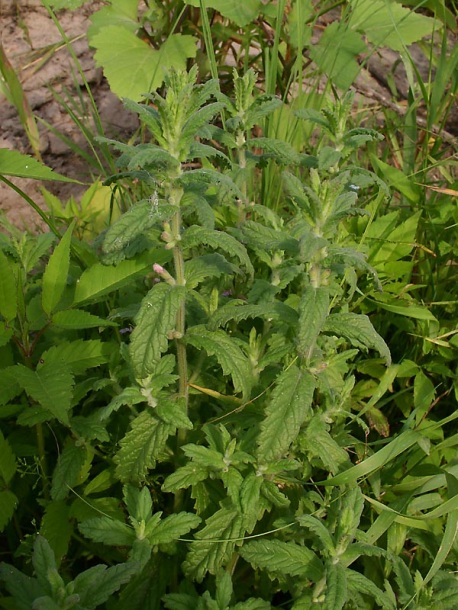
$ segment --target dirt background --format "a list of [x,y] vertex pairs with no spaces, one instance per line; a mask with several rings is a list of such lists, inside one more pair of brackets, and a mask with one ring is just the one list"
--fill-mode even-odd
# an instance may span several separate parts
[[[75,65],[65,45],[51,51],[44,62],[45,51],[62,42],[60,33],[39,0],[0,0],[1,40],[5,53],[19,76],[30,104],[36,116],[50,124],[66,137],[87,149],[87,145],[75,124],[55,98],[56,93],[65,97],[88,100],[80,75],[75,75]],[[75,11],[59,11],[58,15],[61,25],[69,38],[83,70],[85,79],[90,85],[107,136],[126,140],[137,128],[136,116],[126,111],[117,97],[111,93],[100,69],[95,67],[92,50],[88,48],[85,35],[91,14],[105,4],[96,0]],[[355,84],[358,94],[364,98],[364,104],[379,112],[383,106],[392,108],[401,115],[405,110],[401,99],[407,95],[407,82],[398,55],[388,50],[373,55],[366,68],[362,70]],[[40,148],[44,162],[59,173],[91,183],[87,164],[58,137],[39,123],[41,137]],[[39,217],[18,194],[0,181],[0,213],[16,226],[23,229],[36,230],[42,225]],[[0,147],[30,153],[30,146],[15,109],[0,92]],[[46,209],[40,189],[40,181],[13,179],[15,183],[41,207]],[[84,188],[64,183],[47,183],[46,187],[64,202],[71,195],[78,196]],[[456,111],[450,116],[446,136],[455,146],[458,123]],[[420,51],[412,50],[420,70],[427,70],[427,63]],[[394,101],[387,82],[391,75],[394,79],[400,98]],[[87,126],[91,124],[91,116],[81,116]],[[333,17],[327,14],[322,26]],[[320,34],[319,27],[316,36]]]

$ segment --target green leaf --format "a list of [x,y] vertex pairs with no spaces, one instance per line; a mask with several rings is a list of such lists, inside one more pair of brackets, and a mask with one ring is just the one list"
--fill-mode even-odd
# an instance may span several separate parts
[[58,573],[54,554],[47,540],[42,535],[37,535],[34,543],[34,547],[32,559],[33,566],[36,574],[37,579],[40,585],[46,593],[52,593],[56,586],[64,586],[64,582]]
[[141,490],[131,485],[126,485],[123,489],[124,502],[125,502],[129,515],[138,521],[145,521],[151,517],[152,507],[152,502],[151,495],[147,487],[143,487]]
[[397,300],[392,302],[387,302],[380,299],[380,297],[374,300],[369,298],[368,300],[373,303],[379,308],[395,314],[421,320],[428,320],[437,322],[436,318],[430,310],[426,306],[413,302]]
[[220,326],[224,326],[230,321],[234,320],[238,322],[245,319],[258,317],[263,318],[269,321],[274,320],[282,322],[286,322],[292,326],[297,325],[297,314],[295,310],[284,303],[279,301],[269,304],[256,305],[248,304],[240,304],[236,301],[232,300],[224,306],[218,309],[212,316],[209,321],[208,326],[210,330],[215,330]]
[[373,164],[379,171],[382,175],[384,181],[390,186],[406,197],[411,202],[418,205],[421,195],[421,191],[420,187],[400,170],[382,161],[377,156],[371,156],[371,160]]
[[185,271],[186,285],[188,289],[192,289],[209,277],[219,277],[222,275],[233,275],[239,271],[237,267],[229,262],[221,255],[217,253],[212,253],[191,259],[185,262]]
[[192,463],[179,468],[176,470],[166,478],[162,486],[162,490],[166,492],[175,492],[180,489],[185,489],[202,481],[208,477],[208,470],[194,463]]
[[78,485],[80,475],[87,459],[87,451],[85,447],[74,444],[74,442],[69,442],[64,448],[60,454],[55,468],[53,473],[53,477],[51,489],[51,496],[54,501],[62,500],[66,498],[70,492],[72,487]]
[[17,381],[31,398],[35,400],[45,409],[65,425],[69,425],[69,419],[68,412],[71,406],[73,383],[74,385],[73,377],[65,364],[56,362],[52,363],[47,362],[39,369],[33,371],[22,365],[15,365],[14,372]]
[[13,265],[0,248],[0,315],[2,315],[6,322],[10,322],[16,317],[17,309],[17,297],[15,271]]
[[348,596],[350,599],[353,591],[362,593],[371,599],[375,600],[377,604],[386,610],[393,610],[393,605],[388,595],[382,591],[370,580],[362,574],[353,570],[347,570],[346,574],[347,578]]
[[161,283],[154,286],[148,293],[143,300],[135,320],[137,325],[131,335],[130,350],[132,361],[137,378],[144,379],[153,372],[163,352],[167,350],[169,341],[168,334],[175,328],[177,313],[185,298],[185,287]]
[[[242,2],[239,0],[205,0],[204,5],[207,9],[212,8],[216,10],[239,26],[242,27],[255,20],[263,6],[261,0],[247,0]],[[196,7],[200,7],[200,0],[185,0],[185,3]]]
[[207,245],[215,249],[220,249],[239,260],[241,264],[245,266],[251,276],[254,274],[254,269],[249,256],[244,246],[232,236],[225,232],[207,229],[196,225],[193,225],[184,232],[181,243],[183,248],[191,248],[203,245]]
[[16,459],[15,455],[12,450],[10,445],[3,435],[0,430],[0,477],[2,478],[6,485],[8,485],[13,477],[16,471]]
[[332,474],[336,474],[346,465],[350,465],[348,454],[336,441],[328,431],[329,427],[323,420],[321,414],[315,414],[312,418],[303,434],[300,441],[304,450],[310,458],[316,458],[320,460],[324,466]]
[[34,600],[44,595],[44,592],[36,579],[25,575],[13,566],[2,562],[0,565],[0,580],[4,582],[6,590],[14,597],[14,610],[19,607],[19,610],[30,610],[33,606]]
[[360,67],[356,60],[357,56],[367,50],[366,46],[361,38],[361,36],[350,30],[344,22],[335,21],[326,27],[317,44],[311,45],[309,51],[313,60],[324,74],[334,82],[336,86],[344,90],[348,90],[360,71]]
[[46,507],[41,523],[40,534],[46,538],[55,556],[57,565],[59,565],[63,557],[67,554],[69,546],[70,539],[73,532],[73,527],[70,521],[70,507],[63,501],[52,501]]
[[6,490],[2,490],[0,493],[0,532],[2,532],[14,514],[15,510],[18,505],[18,499],[12,491]]
[[168,516],[157,524],[150,530],[147,522],[146,529],[146,535],[151,545],[166,544],[177,540],[182,536],[186,534],[192,529],[196,528],[200,524],[201,520],[197,515],[185,512],[180,512]]
[[339,610],[344,607],[344,605],[347,600],[347,588],[346,569],[340,562],[336,563],[328,561],[326,568],[326,590],[325,595],[324,610]]
[[259,568],[264,569],[274,575],[286,575],[306,578],[311,580],[316,583],[322,578],[324,570],[320,560],[313,551],[304,546],[288,542],[284,542],[277,540],[258,540],[246,542],[239,552],[241,556],[255,568]]
[[42,358],[44,365],[39,369],[57,367],[57,372],[64,364],[72,373],[77,374],[85,372],[89,368],[96,367],[109,361],[110,356],[113,351],[113,344],[96,340],[84,340],[80,339],[72,342],[63,342],[51,348],[42,354]]
[[383,339],[375,330],[369,318],[365,315],[352,313],[336,313],[330,314],[325,323],[323,328],[323,332],[331,333],[337,336],[343,336],[354,346],[360,348],[372,348],[378,351],[385,360],[388,367],[391,363],[391,355],[388,346]]
[[133,32],[137,31],[139,27],[139,23],[137,18],[138,8],[138,2],[131,0],[113,0],[109,6],[105,6],[101,9],[91,15],[90,20],[91,24],[88,29],[87,34],[89,41],[103,27],[110,25],[116,25],[121,26]]
[[383,467],[390,461],[408,449],[413,445],[419,441],[420,435],[412,430],[407,430],[392,440],[383,448],[362,462],[339,474],[325,481],[318,482],[319,484],[336,486],[349,484],[358,480],[359,478],[364,477]]
[[260,460],[264,462],[274,461],[283,457],[296,438],[302,425],[308,416],[312,402],[315,388],[315,380],[309,372],[292,365],[280,375],[270,401],[265,410],[266,416],[261,425],[261,430],[258,440],[258,455]]
[[251,149],[262,149],[261,157],[266,158],[272,158],[278,163],[291,166],[292,165],[298,165],[301,161],[301,156],[291,145],[284,141],[272,138],[262,137],[256,137],[248,139],[247,146]]
[[198,583],[202,581],[206,573],[216,574],[220,567],[228,562],[233,553],[236,541],[240,541],[244,531],[241,516],[235,509],[221,508],[208,519],[204,528],[195,535],[195,541],[190,545],[190,549],[183,564],[183,569],[188,576],[195,578]]
[[126,97],[138,102],[146,94],[158,88],[163,83],[165,71],[173,68],[178,69],[186,69],[186,59],[195,57],[197,50],[196,40],[193,36],[178,34],[171,34],[161,46],[160,50],[156,50],[123,26],[115,25],[110,25],[100,29],[96,34],[91,37],[91,46],[96,47],[95,58],[98,66],[103,67],[105,75],[110,85],[110,89],[120,98]]
[[117,324],[108,320],[101,318],[83,310],[69,310],[59,311],[52,315],[52,322],[57,326],[68,329],[81,329],[102,327],[111,326],[117,326]]
[[352,12],[348,26],[353,30],[361,31],[375,47],[385,46],[400,52],[405,51],[406,47],[420,40],[426,36],[430,36],[439,28],[436,20],[408,9],[391,0],[350,0]]
[[305,289],[299,305],[299,325],[297,339],[297,345],[298,353],[306,358],[310,358],[317,339],[322,329],[329,311],[329,289],[325,286],[321,286],[317,288],[308,285]]
[[52,253],[43,275],[42,290],[42,303],[43,309],[48,316],[57,308],[67,283],[68,274],[70,262],[70,250],[72,234],[76,221],[75,219],[68,228],[61,240]]
[[135,539],[135,532],[133,528],[126,524],[108,517],[103,516],[86,520],[79,524],[79,529],[83,535],[95,542],[101,543],[112,546],[125,546],[130,547]]
[[18,151],[0,148],[0,176],[11,176],[34,179],[41,180],[46,180],[79,183],[79,181],[68,178],[54,171],[30,156],[19,153]]
[[110,599],[114,599],[113,595],[137,573],[139,567],[137,563],[133,562],[126,562],[126,563],[115,565],[108,567],[104,565],[97,565],[77,575],[73,582],[74,586],[74,593],[79,595],[79,605],[88,610],[93,610]]
[[151,269],[153,263],[165,264],[172,254],[162,248],[161,250],[152,250],[132,260],[125,260],[114,266],[110,266],[99,263],[93,265],[83,272],[77,283],[74,296],[73,305],[78,305],[86,301],[97,299],[102,296],[118,289],[127,284],[131,283],[133,279],[143,274],[149,269]]
[[176,426],[164,422],[149,411],[143,411],[132,421],[130,430],[120,442],[120,448],[115,457],[117,475],[122,482],[138,483],[144,479],[148,469],[154,468],[156,461],[163,451],[168,437],[175,432]]
[[236,392],[242,392],[244,399],[250,395],[252,381],[251,368],[249,361],[235,341],[224,332],[219,330],[209,331],[202,325],[189,328],[186,334],[186,342],[191,345],[199,349],[204,349],[209,354],[215,356],[223,371],[223,375],[230,375]]

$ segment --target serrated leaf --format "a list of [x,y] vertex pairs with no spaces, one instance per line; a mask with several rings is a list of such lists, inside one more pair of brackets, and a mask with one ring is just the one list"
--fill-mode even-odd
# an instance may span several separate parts
[[17,151],[4,148],[0,148],[0,175],[27,178],[41,180],[46,180],[66,182],[79,183],[79,181],[66,177],[54,171],[30,156],[22,154]]
[[73,374],[78,374],[83,372],[90,368],[96,367],[108,361],[113,350],[113,345],[109,343],[98,340],[79,340],[72,342],[64,342],[49,349],[42,356],[44,364],[41,368],[45,367],[50,368],[62,366],[62,362]]
[[299,252],[299,244],[298,240],[292,237],[286,232],[274,229],[257,222],[246,220],[241,229],[244,243],[247,243],[251,248],[270,251],[275,250],[282,250],[294,255]]
[[15,605],[20,610],[30,610],[33,606],[33,601],[44,594],[43,590],[36,579],[27,576],[13,566],[3,562],[0,565],[0,580],[5,583],[5,587],[9,593],[13,596]]
[[353,570],[348,570],[346,574],[347,579],[348,595],[352,596],[352,591],[356,591],[362,593],[375,600],[380,606],[386,610],[393,610],[393,606],[388,595],[380,589],[370,580],[362,574]]
[[154,467],[159,456],[163,450],[168,437],[175,432],[176,426],[164,422],[149,411],[143,411],[132,421],[130,429],[120,443],[120,448],[115,457],[117,475],[122,482],[128,482],[137,483],[143,480],[148,470]]
[[125,546],[130,547],[135,539],[135,532],[132,527],[120,521],[104,516],[85,520],[78,527],[82,534],[95,542],[101,543],[112,546]]
[[326,586],[325,595],[324,610],[339,610],[343,608],[345,603],[347,600],[347,589],[346,568],[339,562],[336,563],[328,561],[326,568]]
[[377,350],[385,360],[388,367],[391,363],[391,356],[389,348],[383,339],[375,330],[370,320],[366,315],[351,313],[337,313],[328,315],[322,331],[345,337],[353,346],[360,348],[371,348]]
[[135,320],[136,326],[131,336],[130,352],[136,376],[142,380],[153,372],[163,352],[167,350],[169,341],[167,334],[175,328],[177,313],[185,298],[186,289],[182,286],[161,283],[154,286],[148,293],[143,300]]
[[182,248],[191,248],[203,245],[207,245],[215,249],[221,249],[226,253],[238,259],[252,276],[255,272],[249,256],[244,246],[233,237],[225,232],[207,229],[196,225],[193,225],[184,232],[182,238]]
[[209,330],[215,330],[220,326],[226,325],[230,321],[235,321],[239,322],[246,319],[259,317],[269,321],[276,320],[288,323],[292,326],[297,324],[297,314],[295,310],[284,303],[279,301],[269,304],[256,305],[246,304],[240,305],[236,302],[230,301],[227,305],[223,306],[214,313],[208,323]]
[[266,158],[271,158],[280,163],[286,165],[298,165],[301,161],[301,155],[289,144],[285,141],[266,137],[258,137],[254,138],[250,138],[247,142],[247,146],[250,148],[262,149],[263,151],[259,156]]
[[74,310],[65,310],[56,312],[52,317],[53,324],[62,328],[71,329],[78,329],[93,328],[111,326],[117,326],[117,324],[108,320],[96,316],[86,311],[73,309]]
[[207,572],[214,574],[230,559],[236,543],[244,533],[241,515],[234,509],[221,508],[208,519],[204,528],[195,535],[195,541],[190,545],[190,549],[183,564],[183,568],[186,574],[201,582]]
[[204,480],[209,476],[207,469],[200,466],[194,463],[192,463],[179,468],[166,478],[162,486],[162,490],[166,492],[175,492],[181,489],[185,489]]
[[14,493],[8,490],[2,490],[0,493],[0,532],[2,532],[14,514],[15,510],[18,505],[18,499]]
[[305,527],[312,531],[319,539],[321,544],[324,548],[327,554],[331,555],[334,554],[335,546],[331,535],[329,531],[322,521],[312,515],[305,514],[297,516],[297,520],[301,526]]
[[296,438],[302,425],[308,416],[312,402],[315,388],[315,381],[313,377],[308,371],[299,369],[294,364],[280,375],[268,405],[265,410],[266,416],[261,425],[261,430],[258,440],[258,456],[261,461],[268,462],[282,458]]
[[17,301],[16,282],[12,264],[0,248],[0,315],[2,315],[6,322],[10,322],[16,317],[17,309]]
[[317,414],[313,416],[304,433],[303,442],[301,438],[301,445],[310,458],[318,458],[326,468],[334,475],[338,473],[345,465],[350,465],[348,454],[336,441],[328,431],[329,426],[324,422],[321,416]]
[[113,599],[113,595],[137,573],[139,569],[139,565],[135,562],[127,562],[125,563],[116,565],[109,567],[102,565],[95,566],[78,575],[74,581],[74,593],[79,595],[79,604],[88,610],[93,610],[110,599]]
[[171,256],[170,252],[162,249],[160,250],[152,250],[132,260],[125,260],[114,266],[97,263],[85,270],[77,282],[74,296],[73,305],[79,305],[84,302],[96,299],[104,295],[114,291],[129,283],[135,278],[146,272],[150,268],[154,262],[164,264]]
[[314,347],[317,339],[324,325],[329,309],[329,289],[325,286],[320,286],[316,288],[308,285],[305,289],[299,305],[299,325],[297,339],[297,348],[300,355],[309,358]]
[[151,517],[152,503],[151,495],[147,487],[143,487],[141,490],[131,485],[126,485],[123,489],[123,496],[129,515],[138,521],[145,521]]
[[185,271],[186,285],[188,289],[192,289],[207,278],[212,277],[219,277],[222,275],[233,275],[239,271],[237,267],[229,262],[221,255],[217,253],[212,253],[191,259],[185,262]]
[[211,331],[207,330],[204,326],[200,325],[189,328],[186,334],[186,342],[199,349],[204,349],[208,355],[215,356],[223,371],[223,375],[230,375],[236,392],[242,392],[243,397],[248,397],[250,393],[252,381],[251,368],[248,360],[234,340],[222,331],[217,330]]
[[177,428],[191,430],[193,426],[192,422],[186,414],[186,407],[184,399],[176,399],[174,400],[167,398],[160,397],[155,408],[155,415],[163,421],[172,425]]
[[186,60],[195,56],[197,51],[196,40],[193,36],[178,34],[171,34],[161,46],[160,50],[156,50],[123,26],[110,25],[101,29],[91,37],[91,45],[96,48],[95,58],[98,65],[103,67],[105,75],[113,92],[121,98],[127,97],[133,100],[138,101],[147,93],[159,87],[164,79],[165,69],[186,69]]
[[73,378],[66,365],[61,363],[46,363],[41,368],[34,371],[22,365],[15,365],[14,372],[17,381],[24,389],[29,396],[35,400],[45,409],[65,425],[69,425],[69,417],[68,412],[71,406],[72,392],[74,383]]
[[182,536],[186,534],[192,529],[196,528],[200,524],[201,520],[197,515],[185,512],[180,512],[168,516],[155,525],[155,527],[150,531],[147,523],[147,537],[151,545],[166,544],[175,541]]
[[405,48],[427,36],[431,35],[437,30],[438,24],[436,20],[404,7],[396,2],[391,1],[387,3],[385,0],[351,0],[352,13],[348,24],[351,29],[364,33],[368,40],[377,47],[381,46],[388,47],[396,51],[403,52]]
[[54,588],[58,582],[64,587],[64,583],[61,577],[58,573],[54,554],[47,540],[42,535],[37,535],[34,543],[32,561],[36,576],[39,583],[43,590],[47,593],[52,593]]
[[239,552],[242,557],[254,567],[264,569],[274,575],[285,575],[302,577],[317,582],[322,578],[324,570],[320,560],[314,552],[303,546],[292,543],[275,540],[260,540],[256,541],[248,541],[241,548]]
[[42,288],[42,305],[43,309],[48,316],[57,308],[65,288],[67,284],[67,280],[70,262],[70,250],[72,234],[76,223],[75,219],[70,225],[51,255],[43,275]]
[[0,430],[0,476],[7,485],[9,484],[14,475],[16,471],[16,458],[14,453],[11,448],[10,444],[8,442],[4,437]]
[[56,559],[56,564],[59,565],[63,556],[67,555],[70,539],[73,532],[73,527],[70,521],[70,507],[63,501],[54,501],[47,504],[41,523],[40,534],[47,539]]
[[87,451],[85,446],[79,446],[70,441],[63,449],[59,456],[56,466],[53,473],[53,477],[51,489],[51,496],[54,501],[61,500],[67,497],[73,487],[78,484],[80,474],[87,458]]

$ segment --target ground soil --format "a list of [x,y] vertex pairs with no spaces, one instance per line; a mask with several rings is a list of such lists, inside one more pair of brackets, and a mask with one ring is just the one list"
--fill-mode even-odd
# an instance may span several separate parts
[[[45,121],[82,147],[87,147],[80,132],[61,104],[56,101],[56,94],[76,99],[88,99],[80,76],[75,74],[75,64],[64,44],[48,53],[44,62],[45,52],[61,40],[61,36],[40,0],[0,0],[1,32],[2,45],[9,60],[19,75],[29,102],[36,116]],[[126,140],[137,128],[136,117],[124,109],[118,98],[111,93],[100,68],[96,67],[84,33],[88,27],[90,15],[102,6],[103,2],[95,0],[74,11],[58,11],[59,20],[68,37],[72,40],[73,48],[84,73],[84,79],[89,83],[107,136]],[[396,54],[387,50],[374,56],[358,78],[356,86],[366,105],[373,106],[375,112],[385,105],[403,113],[402,103],[394,102],[388,86],[388,74],[393,74],[400,97],[407,95],[406,80]],[[87,165],[62,139],[40,123],[41,140],[40,145],[43,161],[59,173],[90,182]],[[14,149],[24,153],[30,153],[30,147],[15,108],[0,92],[0,148]],[[40,226],[40,219],[25,201],[11,188],[0,182],[0,212],[17,227],[33,230]],[[15,183],[40,206],[45,208],[38,181],[14,179]],[[49,183],[45,186],[64,201],[71,195],[77,196],[85,188],[63,183]],[[451,132],[458,130],[455,113],[449,124]],[[421,69],[421,53],[417,53],[419,69]],[[90,124],[90,116],[82,116],[86,124]]]

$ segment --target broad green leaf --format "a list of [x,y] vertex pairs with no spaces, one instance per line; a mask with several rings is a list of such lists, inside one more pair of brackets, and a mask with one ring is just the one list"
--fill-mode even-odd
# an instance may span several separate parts
[[417,443],[420,437],[419,433],[412,430],[407,430],[392,440],[384,447],[368,458],[347,470],[325,481],[322,481],[318,484],[337,486],[353,483],[362,477],[364,477],[381,468],[393,459]]
[[202,325],[189,328],[186,334],[186,342],[199,349],[204,349],[208,355],[215,356],[223,371],[223,375],[230,375],[236,392],[242,392],[244,399],[250,395],[252,380],[251,367],[247,358],[234,340],[224,332],[219,330],[209,331]]
[[337,87],[344,90],[348,90],[360,71],[360,67],[356,60],[357,56],[362,53],[367,49],[360,35],[350,30],[344,22],[335,21],[326,27],[317,44],[312,45],[310,49],[310,55],[321,71],[323,73],[334,82]]
[[48,316],[55,311],[60,301],[65,288],[66,287],[70,262],[70,250],[72,234],[76,221],[75,219],[68,228],[60,242],[56,247],[51,255],[43,275],[42,290],[42,303],[43,309]]
[[27,576],[13,566],[3,562],[0,565],[0,580],[4,582],[6,590],[14,597],[14,608],[19,608],[19,610],[30,610],[33,606],[34,600],[45,594],[37,579]]
[[175,492],[180,489],[185,489],[206,479],[209,475],[207,469],[193,463],[179,468],[167,477],[162,486],[163,491],[168,492]]
[[130,351],[132,361],[137,378],[144,379],[153,372],[163,352],[167,350],[169,342],[168,334],[175,329],[177,313],[185,298],[185,287],[161,283],[154,286],[148,293],[143,300],[135,320],[136,324],[131,336]]
[[73,374],[81,374],[89,368],[96,367],[104,363],[108,362],[113,350],[113,344],[94,339],[92,340],[84,340],[80,339],[72,342],[63,342],[58,345],[52,347],[42,354],[42,359],[44,363],[43,367],[51,368],[56,366],[58,370],[64,364]]
[[325,323],[323,328],[323,332],[331,333],[336,335],[345,337],[353,346],[360,348],[371,348],[377,350],[385,360],[388,367],[391,363],[391,356],[389,348],[382,337],[376,332],[369,318],[365,315],[352,313],[336,313],[330,314]]
[[377,269],[383,269],[386,263],[390,261],[398,261],[404,257],[409,255],[415,246],[415,239],[421,212],[412,214],[404,221],[400,221],[399,212],[395,211],[387,214],[376,219],[365,232],[365,235],[370,244],[368,259],[371,265]]
[[83,535],[95,542],[101,543],[112,546],[125,546],[130,547],[135,539],[135,531],[131,526],[106,516],[86,520],[79,524],[79,529]]
[[221,249],[226,253],[238,259],[252,276],[254,272],[253,266],[245,247],[236,239],[227,233],[221,231],[211,230],[195,225],[193,225],[186,230],[182,237],[182,248],[191,248],[203,245],[207,245],[215,249]]
[[325,286],[320,286],[317,288],[308,285],[305,289],[299,305],[299,325],[297,337],[297,346],[298,352],[302,357],[310,358],[317,339],[322,329],[329,311],[329,289]]
[[[262,0],[204,0],[203,6],[207,9],[212,8],[217,10],[225,17],[229,19],[239,26],[242,27],[255,20],[259,13],[262,7]],[[201,7],[200,0],[185,0],[185,3],[197,7]]]
[[19,153],[18,151],[0,148],[0,176],[11,176],[41,180],[48,180],[55,181],[79,183],[79,181],[71,179],[59,174],[30,156]]
[[277,540],[265,540],[250,541],[246,542],[241,548],[239,552],[242,557],[254,567],[266,570],[273,575],[286,575],[306,578],[311,580],[316,583],[322,578],[324,570],[322,563],[316,554],[308,548],[291,542],[284,542]]
[[240,304],[237,300],[232,300],[224,306],[220,308],[214,313],[209,321],[208,326],[210,330],[215,330],[220,326],[224,326],[230,321],[234,320],[239,322],[248,318],[254,318],[258,317],[263,318],[269,321],[274,320],[285,322],[292,326],[297,325],[297,314],[295,310],[284,303],[278,301],[271,303],[259,305],[246,303]]
[[382,161],[377,156],[371,156],[371,160],[374,166],[378,169],[386,183],[394,189],[398,191],[403,195],[411,202],[415,204],[419,203],[421,193],[421,189],[414,181],[409,179],[402,171]]
[[15,494],[11,491],[7,490],[0,490],[0,532],[2,532],[14,514],[15,510],[18,505],[18,499]]
[[336,474],[346,465],[350,465],[348,454],[336,441],[328,431],[329,427],[323,419],[321,414],[317,414],[312,417],[299,441],[302,448],[310,458],[316,458],[321,461],[324,466],[332,474]]
[[194,578],[198,582],[202,581],[207,572],[214,574],[228,562],[234,550],[236,542],[241,542],[244,531],[241,515],[234,509],[221,508],[208,519],[204,528],[194,535],[195,542],[191,543],[189,551],[183,564],[183,569],[187,575]]
[[57,566],[53,552],[47,540],[43,536],[39,535],[35,539],[33,551],[32,561],[36,576],[39,583],[43,590],[51,594],[56,586],[64,586],[64,583],[57,570]]
[[53,477],[51,489],[51,496],[54,501],[63,500],[70,494],[71,488],[76,486],[79,482],[80,475],[87,459],[87,451],[85,447],[74,444],[74,442],[69,442],[63,449],[59,456],[56,466],[53,473]]
[[91,39],[91,45],[96,48],[95,57],[97,64],[101,66],[113,92],[120,98],[126,97],[138,102],[144,95],[156,89],[162,84],[166,69],[186,69],[186,60],[195,56],[197,51],[196,40],[193,36],[172,33],[157,51],[123,26],[115,25],[110,25],[100,29]]
[[261,461],[266,462],[272,461],[282,458],[296,438],[302,425],[309,415],[315,388],[315,380],[309,372],[292,365],[278,377],[276,386],[272,394],[270,401],[265,410],[266,416],[261,425],[261,430],[258,440],[258,456]]
[[180,512],[168,516],[157,523],[154,528],[150,530],[147,523],[146,528],[146,535],[151,545],[166,544],[177,540],[182,536],[186,534],[192,529],[196,528],[200,524],[201,520],[197,515],[185,512]]
[[6,322],[10,322],[16,317],[17,309],[17,300],[16,283],[14,266],[0,249],[0,315],[2,315]]
[[164,422],[156,417],[149,411],[143,411],[132,421],[130,429],[120,443],[120,448],[115,457],[117,475],[122,482],[137,483],[144,479],[148,469],[154,468],[156,461],[163,451],[168,437],[175,432],[176,426]]
[[35,400],[45,409],[65,425],[69,425],[69,417],[68,412],[71,405],[73,385],[74,385],[73,377],[65,363],[51,363],[47,362],[39,369],[33,371],[22,365],[15,365],[14,372],[17,381],[31,398]]
[[133,32],[137,31],[139,27],[138,16],[138,0],[111,0],[110,5],[106,6],[92,14],[90,18],[91,24],[86,32],[90,43],[92,38],[102,27],[106,27],[110,25],[114,25],[121,26]]
[[52,549],[55,556],[57,565],[59,565],[63,557],[67,554],[70,540],[73,531],[73,527],[70,518],[70,507],[63,501],[52,501],[46,507],[41,523],[40,534],[47,539]]
[[138,521],[145,521],[151,517],[152,503],[151,495],[147,487],[143,487],[141,490],[131,485],[125,485],[123,489],[123,496],[129,515]]
[[0,476],[3,480],[6,485],[8,485],[13,477],[16,471],[16,459],[15,455],[12,450],[10,445],[3,435],[0,430]]
[[104,565],[97,565],[79,574],[74,581],[74,593],[79,595],[79,605],[88,610],[93,610],[103,604],[107,601],[115,598],[114,594],[136,574],[139,570],[138,564],[134,562],[128,562],[108,567]]
[[261,154],[256,150],[256,154],[266,159],[274,159],[277,163],[290,166],[293,165],[298,165],[301,161],[301,155],[288,143],[282,140],[264,137],[255,137],[248,140],[247,144],[250,149],[262,149]]
[[98,263],[88,268],[81,276],[77,282],[74,298],[73,305],[78,305],[87,301],[96,299],[104,295],[114,291],[131,282],[132,280],[141,275],[151,268],[154,262],[163,264],[169,260],[171,256],[170,252],[162,249],[160,250],[152,250],[132,260],[125,260],[114,266]]
[[346,574],[348,591],[348,597],[351,598],[353,591],[360,592],[367,596],[369,598],[375,600],[377,604],[385,610],[393,610],[393,605],[389,596],[378,587],[368,578],[362,574],[353,570],[347,570]]
[[217,253],[212,253],[191,259],[185,262],[185,271],[186,285],[188,289],[194,288],[208,277],[219,277],[222,275],[233,275],[239,271],[237,267],[229,262],[221,255]]
[[328,561],[326,567],[326,588],[325,595],[324,610],[339,610],[344,607],[344,605],[347,599],[347,589],[346,568],[339,562]]
[[401,52],[405,51],[406,47],[420,40],[426,36],[432,35],[438,29],[438,24],[436,20],[408,9],[391,0],[350,0],[352,11],[349,23],[349,28],[363,33],[371,43],[378,47],[383,46]]
[[317,518],[311,515],[304,514],[297,516],[297,520],[300,524],[302,526],[306,527],[314,533],[319,539],[321,544],[324,548],[327,554],[333,555],[335,550],[335,545],[333,541],[332,537],[328,529],[324,524],[324,523]]
[[52,322],[57,326],[68,329],[81,329],[102,327],[111,326],[117,326],[117,324],[108,320],[101,318],[83,310],[69,310],[59,311],[52,315]]

